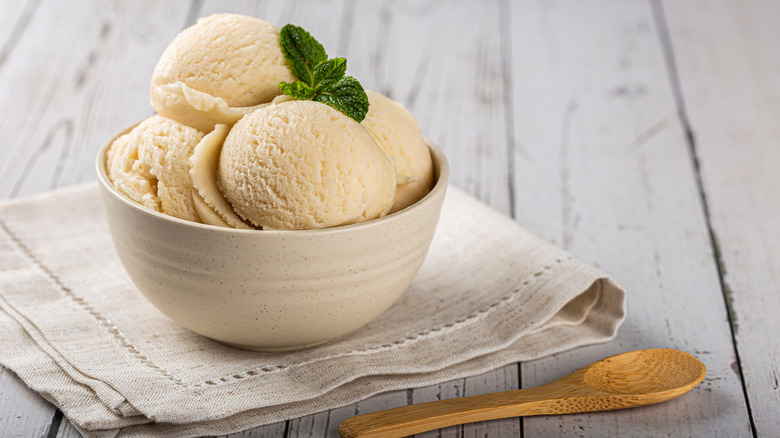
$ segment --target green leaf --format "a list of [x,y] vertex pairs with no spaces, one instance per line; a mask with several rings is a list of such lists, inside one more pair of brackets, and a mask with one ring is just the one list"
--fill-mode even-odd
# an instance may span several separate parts
[[329,59],[315,66],[313,73],[313,86],[316,92],[326,91],[334,84],[344,76],[346,71],[347,66],[345,58],[336,58],[332,59]]
[[322,45],[306,31],[300,27],[291,24],[287,24],[280,30],[280,44],[283,52],[286,58],[290,63],[292,72],[294,76],[308,85],[313,87],[314,85],[312,72],[317,65],[327,60],[327,55]]
[[315,94],[314,90],[306,84],[300,81],[290,83],[282,82],[277,86],[284,94],[297,100],[309,100],[313,98]]
[[300,80],[292,83],[281,82],[278,87],[286,95],[298,100],[306,100],[311,99],[331,106],[360,123],[367,115],[369,104],[368,97],[359,82],[353,77],[345,76],[347,66],[345,58],[327,59],[327,55],[322,45],[305,30],[297,26],[289,24],[283,27],[280,32],[280,44],[286,58],[290,63],[293,74]]
[[360,123],[364,119],[368,111],[369,105],[368,97],[363,88],[357,80],[350,76],[346,76],[329,86],[327,91],[315,95],[313,100],[319,102],[327,104],[331,106]]

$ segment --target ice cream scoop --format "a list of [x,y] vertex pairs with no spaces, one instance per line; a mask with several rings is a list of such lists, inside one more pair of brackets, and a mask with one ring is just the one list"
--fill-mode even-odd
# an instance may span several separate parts
[[244,117],[234,126],[226,138],[221,152],[217,176],[219,188],[239,216],[257,226],[267,229],[313,229],[350,224],[377,218],[388,213],[392,205],[396,184],[396,174],[392,163],[365,129],[355,121],[329,106],[311,101],[288,101],[263,107]]
[[200,222],[191,196],[192,186],[189,174],[189,158],[195,147],[203,137],[203,133],[193,128],[160,116],[153,116],[143,121],[128,132],[115,140],[108,151],[106,167],[108,177],[118,190],[133,200],[149,208],[178,218]]
[[291,82],[295,80],[280,47],[279,30],[276,26],[257,18],[233,14],[216,14],[198,20],[196,24],[182,31],[163,52],[154,70],[151,82],[151,104],[157,113],[206,132],[211,131],[216,124],[232,125],[245,114],[252,111],[256,105],[268,102],[281,93],[277,87],[280,81]]
[[214,130],[205,136],[195,148],[190,160],[191,168],[189,172],[193,185],[192,195],[195,208],[202,221],[207,224],[232,228],[251,229],[234,211],[217,186],[216,179],[220,154],[224,141],[230,130],[230,126],[219,124]]
[[367,91],[370,104],[367,116],[361,123],[369,132],[387,155],[395,161],[397,176],[397,186],[391,213],[398,211],[411,205],[419,200],[429,192],[433,184],[433,168],[430,152],[415,118],[404,106],[377,92]]

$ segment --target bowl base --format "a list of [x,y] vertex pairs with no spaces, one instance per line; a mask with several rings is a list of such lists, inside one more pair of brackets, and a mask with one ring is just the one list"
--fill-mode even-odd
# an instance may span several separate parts
[[330,339],[326,340],[308,344],[303,344],[299,345],[271,347],[236,344],[217,340],[217,342],[230,347],[246,350],[265,352],[280,352],[298,350],[311,347],[317,346],[328,342]]

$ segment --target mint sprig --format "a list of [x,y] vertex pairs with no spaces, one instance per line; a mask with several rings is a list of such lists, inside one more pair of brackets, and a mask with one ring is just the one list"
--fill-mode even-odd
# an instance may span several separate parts
[[304,83],[300,81],[295,81],[297,82],[289,83],[281,82],[279,85],[279,89],[281,89],[284,94],[293,98],[297,100],[312,100],[315,96],[315,90],[310,87]]
[[314,100],[331,106],[360,123],[367,115],[369,104],[368,97],[360,83],[354,77],[345,76],[347,66],[345,58],[335,58],[329,59],[322,45],[306,31],[300,27],[289,24],[283,27],[280,32],[280,43],[283,53],[290,64],[293,75],[300,80],[290,83],[282,82],[277,86],[284,94],[298,100]]
[[347,76],[340,79],[314,96],[312,100],[332,106],[358,122],[360,122],[365,118],[369,108],[369,103],[367,95],[361,85],[354,77]]
[[294,76],[309,85],[312,83],[312,71],[314,67],[327,59],[327,55],[322,45],[306,31],[300,27],[288,24],[281,29],[280,34],[280,43],[284,54],[286,58],[291,64],[291,68]]
[[336,82],[344,77],[347,67],[345,58],[334,58],[322,62],[315,66],[313,73],[313,84],[315,91],[323,91],[331,87]]

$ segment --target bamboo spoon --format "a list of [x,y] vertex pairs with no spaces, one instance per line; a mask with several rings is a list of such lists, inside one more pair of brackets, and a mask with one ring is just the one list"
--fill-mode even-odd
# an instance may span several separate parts
[[400,407],[359,415],[343,421],[338,430],[343,438],[363,437],[399,437],[449,426],[487,420],[518,416],[562,414],[621,409],[663,402],[686,393],[703,380],[706,370],[704,364],[688,353],[670,349],[648,349],[624,353],[606,358],[589,365],[551,383],[532,388],[451,399]]

